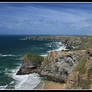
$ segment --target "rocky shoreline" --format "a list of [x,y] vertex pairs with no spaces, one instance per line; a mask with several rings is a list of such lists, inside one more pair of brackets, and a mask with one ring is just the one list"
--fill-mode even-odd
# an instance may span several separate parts
[[[26,54],[23,59],[23,63],[20,69],[17,73],[17,75],[27,74],[32,73],[37,73],[42,77],[49,79],[47,80],[58,82],[65,83],[66,85],[65,89],[70,88],[70,89],[74,88],[78,88],[85,89],[87,84],[88,85],[91,87],[91,73],[89,78],[88,74],[89,75],[89,69],[91,72],[91,63],[92,57],[91,59],[92,53],[91,45],[92,41],[92,37],[88,37],[90,36],[86,37],[71,37],[73,38],[68,37],[68,38],[66,37],[62,39],[62,43],[65,45],[68,50],[64,51],[52,51],[47,54],[49,55],[44,58],[40,56],[30,54]],[[85,71],[87,71],[87,75],[86,79],[82,79],[84,78],[84,75],[80,72],[83,72],[83,70],[85,75]],[[40,83],[37,88],[42,86],[45,83]],[[36,37],[34,38],[36,39],[41,39],[43,38]],[[86,65],[89,64],[90,64],[90,67]],[[33,38],[31,39],[30,37],[30,40],[35,39]],[[89,79],[90,77],[90,83],[89,81],[88,77]],[[60,40],[62,37],[60,38],[58,38]],[[56,41],[57,39],[57,37],[56,36]],[[85,83],[84,84],[84,85],[81,84]],[[87,68],[88,70],[86,70]],[[50,85],[49,83],[48,85]],[[85,43],[86,42],[88,43]]]

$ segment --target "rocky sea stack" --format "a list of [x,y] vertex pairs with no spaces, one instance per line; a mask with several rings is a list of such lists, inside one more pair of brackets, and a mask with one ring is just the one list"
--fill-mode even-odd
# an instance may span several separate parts
[[39,69],[44,58],[40,56],[36,55],[29,53],[31,54],[28,54],[24,55],[23,60],[23,62],[21,67],[17,73],[17,75],[30,74],[28,73],[38,72]]

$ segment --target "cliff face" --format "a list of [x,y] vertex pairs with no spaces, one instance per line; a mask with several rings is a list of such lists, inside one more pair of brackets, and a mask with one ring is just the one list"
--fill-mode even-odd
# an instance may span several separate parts
[[41,69],[40,74],[42,76],[46,76],[48,79],[61,82],[66,82],[68,77],[72,71],[72,70],[79,62],[79,61],[81,58],[85,53],[85,51],[83,50],[81,51],[67,51],[69,52],[63,51],[56,51],[50,52],[46,58],[44,60],[41,65]]
[[[87,88],[92,88],[92,48],[92,37],[82,37],[75,38],[77,37],[67,39],[67,37],[66,37],[62,39],[62,43],[66,45],[67,51],[50,51],[52,52],[48,53],[48,56],[44,58],[41,57],[36,55],[28,54],[24,56],[23,63],[20,69],[17,73],[18,74],[27,74],[35,72],[39,74],[41,76],[48,78],[50,80],[56,81],[59,82],[65,82],[66,84],[66,90],[67,88],[74,89],[80,88],[83,89]],[[33,38],[35,39],[39,39],[39,37],[37,38]],[[57,39],[59,39],[58,36]],[[42,39],[41,37],[40,39]],[[89,48],[91,49],[88,49]]]
[[20,75],[27,74],[35,72],[39,72],[39,70],[42,60],[43,62],[43,57],[31,54],[26,54],[23,58],[23,62],[21,67],[17,73],[17,75]]
[[92,50],[89,50],[85,52],[87,53],[83,56],[82,57],[78,64],[77,65],[73,70],[71,74],[70,74],[66,83],[66,88],[71,89],[87,89],[92,88]]
[[[20,69],[17,74],[27,74],[35,72],[39,73],[40,75],[48,78],[49,79],[54,81],[65,82],[67,81],[68,77],[72,71],[72,70],[78,63],[81,58],[85,53],[85,51],[83,50],[79,51],[53,51],[48,54],[48,56],[43,59],[41,59],[42,62],[37,64],[37,63],[39,59],[36,59],[35,63],[32,62],[34,61],[29,61],[31,60],[26,56],[24,56],[23,63]],[[32,58],[32,56],[29,57]]]

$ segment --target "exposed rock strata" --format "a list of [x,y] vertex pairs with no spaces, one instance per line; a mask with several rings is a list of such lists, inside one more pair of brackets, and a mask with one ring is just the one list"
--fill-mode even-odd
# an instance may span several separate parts
[[[35,72],[41,74],[39,75],[47,78],[49,78],[48,79],[60,82],[65,82],[66,84],[66,88],[71,88],[69,89],[76,88],[82,88],[80,89],[88,88],[92,88],[92,57],[92,49],[88,49],[88,48],[92,48],[92,37],[60,37],[56,36],[58,37],[52,37],[48,38],[44,37],[30,37],[25,39],[34,40],[50,40],[52,39],[57,40],[61,40],[62,42],[66,47],[67,50],[68,48],[68,51],[53,51],[47,54],[49,55],[43,59],[41,63],[30,62],[35,60],[30,60],[26,55],[24,56],[23,63],[20,69],[17,73],[18,74],[27,74]],[[77,66],[77,70],[76,71],[74,70]],[[36,61],[38,60],[37,58]]]
[[92,50],[87,50],[86,53],[82,58],[79,63],[73,70],[69,76],[67,81],[66,84],[66,89],[90,89],[91,88],[92,90],[92,55],[91,57]]
[[83,51],[74,51],[70,52],[72,51],[67,52],[65,51],[56,51],[50,52],[43,62],[42,62],[40,74],[42,76],[46,76],[50,79],[56,81],[62,82],[66,82],[69,75],[72,71],[72,70],[78,63],[81,58],[85,53],[85,51],[81,50]]
[[32,65],[28,59],[25,60],[27,61],[23,60],[26,62],[23,62],[23,64],[17,74],[26,74],[36,72],[40,74],[42,76],[46,77],[51,80],[62,82],[66,82],[69,75],[72,71],[73,67],[75,67],[78,63],[81,57],[84,55],[85,51],[81,50],[83,51],[71,51],[73,52],[69,51],[68,52],[64,51],[54,51],[50,52],[46,58],[44,58],[44,59],[40,66],[36,66],[36,67]]
[[22,65],[17,73],[17,75],[29,74],[30,73],[37,72],[38,74],[40,67],[42,60],[43,62],[43,57],[31,54],[26,54],[25,56],[24,54],[23,61]]

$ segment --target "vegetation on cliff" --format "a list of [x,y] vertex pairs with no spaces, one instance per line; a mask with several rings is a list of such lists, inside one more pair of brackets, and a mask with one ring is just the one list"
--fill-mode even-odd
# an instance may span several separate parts
[[85,65],[87,61],[88,57],[88,55],[86,54],[83,56],[82,56],[81,60],[80,60],[78,65],[75,67],[75,71],[79,71],[81,74],[85,73]]
[[25,61],[29,60],[31,63],[32,64],[40,65],[42,62],[44,58],[40,56],[33,54],[29,53],[24,56],[23,61],[27,62]]
[[41,76],[45,76],[46,78],[46,75],[48,79],[55,81],[62,82],[66,82],[69,75],[72,71],[73,67],[75,67],[78,63],[82,56],[84,56],[85,52],[86,51],[83,50],[79,51],[67,51],[69,52],[63,51],[53,51],[49,53],[47,57],[46,57],[41,65],[41,74],[40,72]]
[[17,73],[17,75],[27,74],[35,72],[36,70],[40,70],[37,68],[39,68],[44,58],[40,56],[29,53],[25,55],[24,54],[22,66],[21,67]]
[[92,54],[92,49],[88,49],[85,54],[84,57],[83,55],[81,59],[75,68],[74,67],[73,71],[69,77],[67,83],[67,88],[74,89],[87,89],[92,88],[92,59],[91,52]]
[[[53,51],[49,53],[48,52],[48,56],[44,58],[43,57],[31,54],[30,53],[25,55],[23,59],[23,63],[21,68],[19,72],[21,75],[21,73],[24,74],[35,72],[39,73],[40,74],[40,76],[46,77],[51,80],[55,81],[62,82],[62,81],[66,83],[66,88],[73,89],[85,89],[92,88],[92,36],[41,36],[43,37],[39,36],[38,37],[32,36],[34,37],[27,37],[24,39],[31,40],[61,40],[61,42],[65,45],[68,50],[66,51]],[[39,72],[38,71],[39,69]]]

